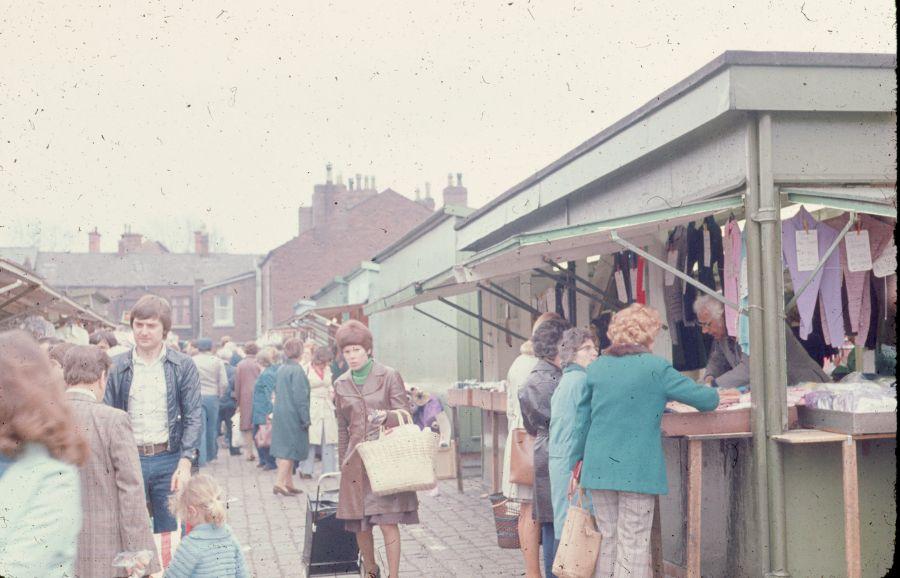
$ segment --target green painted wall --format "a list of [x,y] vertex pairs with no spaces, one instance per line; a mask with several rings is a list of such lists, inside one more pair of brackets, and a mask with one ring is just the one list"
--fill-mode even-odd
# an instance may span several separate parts
[[[840,443],[784,446],[785,488],[789,572],[795,577],[814,576],[845,576],[842,485],[841,476],[842,461]],[[896,511],[894,488],[896,481],[896,440],[867,440],[858,442],[858,460],[862,571],[864,577],[882,577],[889,571],[893,563]]]

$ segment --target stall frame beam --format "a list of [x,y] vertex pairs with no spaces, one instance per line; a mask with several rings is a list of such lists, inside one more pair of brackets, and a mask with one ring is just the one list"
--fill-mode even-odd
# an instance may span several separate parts
[[414,305],[412,309],[420,314],[433,320],[446,327],[474,340],[487,347],[493,348],[493,345],[484,341],[473,335],[425,311]]

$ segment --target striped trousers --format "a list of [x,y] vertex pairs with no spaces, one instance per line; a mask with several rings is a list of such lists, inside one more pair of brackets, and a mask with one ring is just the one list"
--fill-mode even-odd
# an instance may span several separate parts
[[655,495],[603,490],[591,490],[591,495],[597,527],[602,536],[601,549],[593,578],[652,578],[650,541],[655,499]]

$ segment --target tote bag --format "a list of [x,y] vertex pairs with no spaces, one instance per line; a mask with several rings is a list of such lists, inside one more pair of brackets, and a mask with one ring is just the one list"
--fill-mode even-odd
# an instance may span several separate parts
[[566,518],[554,561],[552,571],[559,578],[589,578],[593,575],[600,551],[601,535],[596,529],[594,517],[590,512],[582,507],[584,490],[579,488],[575,503],[570,503],[567,512]]
[[534,437],[527,433],[526,429],[520,428],[514,428],[511,432],[511,442],[510,465],[509,482],[527,486],[533,486],[534,482]]

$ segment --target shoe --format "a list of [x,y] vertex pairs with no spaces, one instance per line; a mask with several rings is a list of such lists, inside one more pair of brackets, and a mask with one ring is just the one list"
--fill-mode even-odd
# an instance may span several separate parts
[[270,471],[277,470],[277,466],[272,464],[265,464],[262,469],[265,471]]
[[261,469],[265,467],[266,464],[263,462],[259,462],[256,467]]
[[231,448],[229,451],[231,456],[241,455],[242,453],[241,449],[237,448]]
[[374,571],[368,571],[366,574],[366,578],[380,578],[380,567],[376,566]]
[[293,495],[297,495],[305,493],[303,491],[296,488],[287,488],[288,492]]
[[249,453],[246,459],[248,460],[246,461],[255,461],[256,457],[253,453]]
[[284,496],[288,496],[289,497],[295,495],[287,489],[282,488],[278,486],[273,486],[273,494]]
[[310,474],[300,473],[302,474],[299,474],[300,479],[312,479],[313,476]]

